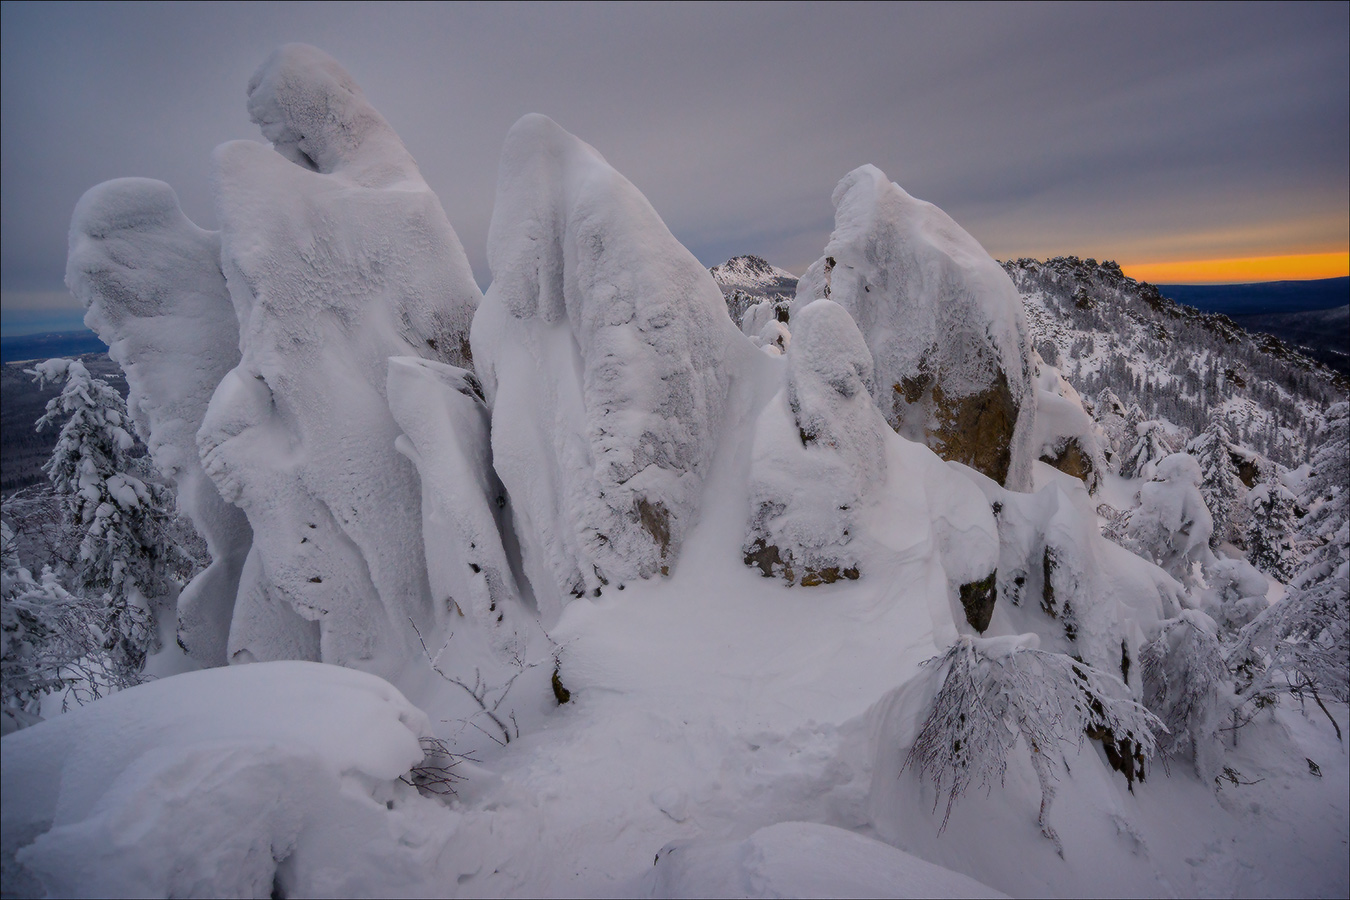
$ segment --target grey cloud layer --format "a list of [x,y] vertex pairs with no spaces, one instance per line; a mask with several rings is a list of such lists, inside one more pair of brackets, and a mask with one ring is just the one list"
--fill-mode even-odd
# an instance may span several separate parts
[[248,76],[274,46],[294,39],[320,45],[340,60],[402,136],[445,205],[482,282],[488,280],[484,250],[501,140],[520,114],[543,111],[596,147],[645,192],[677,236],[708,264],[748,251],[798,269],[820,252],[831,226],[830,193],[837,179],[860,163],[874,162],[913,194],[937,202],[998,255],[1067,252],[1101,255],[1166,254],[1183,245],[1204,256],[1218,246],[1261,247],[1237,252],[1285,252],[1309,241],[1344,242],[1349,234],[1350,13],[1346,4],[1154,6],[973,5],[937,8],[821,5],[533,6],[75,6],[6,4],[3,8],[3,282],[7,291],[59,288],[69,214],[83,190],[120,175],[147,175],[173,183],[193,220],[213,226],[208,187],[210,150],[228,138],[259,138],[243,110]]

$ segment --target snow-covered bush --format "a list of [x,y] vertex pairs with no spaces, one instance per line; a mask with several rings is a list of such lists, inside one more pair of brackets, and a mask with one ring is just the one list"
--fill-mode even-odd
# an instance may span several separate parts
[[1063,745],[1080,745],[1089,729],[1105,729],[1132,740],[1146,757],[1152,754],[1163,723],[1129,697],[1129,689],[1115,677],[1064,655],[1036,650],[1034,635],[1012,638],[977,639],[963,636],[942,655],[929,661],[931,676],[941,685],[901,770],[913,765],[920,775],[931,779],[936,790],[935,806],[946,795],[945,827],[955,801],[975,784],[988,788],[1002,782],[1009,755],[1020,739],[1028,751],[1043,794],[1038,820],[1044,835],[1061,846],[1047,816],[1055,795],[1056,769],[1063,768]]
[[211,559],[178,596],[178,642],[202,665],[223,665],[227,660],[227,642],[239,584],[252,536],[244,511],[226,502],[203,470],[196,439],[213,391],[240,359],[239,324],[221,268],[220,234],[199,228],[184,216],[172,187],[162,182],[141,178],[123,178],[101,184],[84,193],[72,217],[66,279],[69,289],[87,308],[85,320],[109,346],[109,356],[123,368],[129,389],[127,409],[157,468],[175,489],[178,505],[204,540]]
[[1230,539],[1234,522],[1234,509],[1239,500],[1241,484],[1230,454],[1231,439],[1223,417],[1223,411],[1220,407],[1215,409],[1205,430],[1187,444],[1187,452],[1195,457],[1200,467],[1203,478],[1200,489],[1213,520],[1214,526],[1210,541],[1212,548],[1221,542]]
[[828,300],[818,300],[800,309],[793,318],[795,336],[787,352],[787,384],[758,418],[750,476],[751,522],[744,551],[747,564],[760,566],[764,573],[809,585],[859,576],[858,559],[850,547],[858,510],[885,481],[887,426],[871,398],[872,356],[851,317],[841,306]]
[[1152,479],[1139,488],[1137,506],[1130,510],[1126,531],[1136,550],[1179,580],[1189,581],[1194,563],[1209,561],[1213,557],[1208,545],[1213,528],[1213,521],[1199,489],[1204,477],[1196,460],[1187,454],[1175,453],[1165,457],[1154,465]]
[[156,623],[164,597],[174,588],[170,574],[184,559],[170,529],[172,491],[154,480],[147,460],[130,455],[136,442],[127,428],[130,424],[121,396],[102,379],[93,378],[79,360],[51,359],[28,371],[40,384],[64,382],[62,392],[50,401],[37,427],[43,429],[64,418],[57,444],[44,468],[61,503],[71,542],[78,546],[72,576],[80,593],[103,594],[111,614],[105,643],[118,667],[137,672],[158,642]]
[[1295,543],[1298,526],[1295,510],[1296,498],[1278,479],[1272,471],[1271,476],[1251,490],[1245,500],[1249,513],[1244,528],[1244,538],[1249,559],[1256,567],[1282,582],[1289,582],[1299,566],[1300,559]]
[[1144,646],[1140,654],[1143,676],[1145,706],[1166,725],[1167,733],[1157,738],[1159,752],[1169,755],[1184,755],[1193,761],[1196,773],[1206,785],[1212,785],[1222,770],[1223,753],[1219,725],[1229,711],[1225,701],[1232,693],[1227,688],[1228,674],[1213,620],[1197,610],[1184,610],[1178,617],[1164,622],[1158,637]]
[[907,439],[926,444],[942,458],[963,463],[1018,491],[1030,488],[1036,403],[1029,338],[1021,299],[1007,274],[969,234],[935,205],[913,198],[875,166],[864,165],[847,174],[832,192],[836,225],[822,255],[801,277],[792,309],[793,327],[799,310],[819,298],[832,299],[850,313],[864,337],[875,364],[875,401],[888,423]]

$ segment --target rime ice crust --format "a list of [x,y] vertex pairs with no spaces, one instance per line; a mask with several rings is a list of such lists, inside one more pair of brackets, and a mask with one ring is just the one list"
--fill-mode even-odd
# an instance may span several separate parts
[[810,266],[798,285],[794,311],[823,296],[843,306],[859,325],[876,364],[876,400],[887,420],[902,436],[928,444],[944,458],[966,463],[1015,490],[1030,488],[1035,399],[1026,326],[1020,297],[1007,275],[973,238],[937,207],[912,197],[873,166],[865,165],[848,174],[833,191],[836,227],[822,257]]
[[229,647],[233,659],[288,659],[313,642],[313,622],[318,623],[318,659],[382,671],[415,646],[407,620],[432,624],[419,515],[420,487],[415,469],[393,446],[400,433],[385,399],[388,357],[421,356],[459,365],[468,364],[467,329],[479,297],[465,255],[438,202],[400,141],[338,64],[312,47],[291,43],[273,54],[249,83],[249,112],[278,151],[247,141],[228,142],[215,151],[215,190],[222,224],[221,263],[240,324],[241,360],[216,391],[199,437],[204,465],[226,498],[244,508],[254,529],[257,584],[244,584]]
[[77,205],[71,223],[66,285],[87,309],[85,321],[109,347],[109,356],[124,369],[130,390],[128,407],[158,469],[175,484],[179,505],[206,541],[213,562],[182,591],[178,599],[179,639],[198,664],[224,665],[229,629],[241,574],[251,542],[251,531],[244,513],[224,500],[202,468],[195,439],[216,384],[239,360],[239,327],[220,268],[220,234],[200,229],[184,216],[172,187],[162,182],[137,177],[108,181],[87,191]]
[[728,317],[720,291],[708,272],[670,233],[642,194],[593,149],[542,115],[528,115],[515,124],[506,138],[487,250],[494,280],[473,323],[472,340],[476,368],[491,408],[494,464],[511,498],[526,569],[546,621],[558,615],[567,597],[668,571],[697,512],[705,470],[715,448],[730,377],[726,358],[730,348],[750,347]]

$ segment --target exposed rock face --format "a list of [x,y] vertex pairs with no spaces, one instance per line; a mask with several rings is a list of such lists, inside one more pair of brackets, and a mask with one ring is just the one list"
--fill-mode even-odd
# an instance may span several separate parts
[[670,233],[642,194],[590,147],[542,115],[521,118],[505,139],[488,251],[494,279],[472,328],[475,366],[492,413],[493,461],[510,497],[528,577],[546,622],[556,618],[568,598],[669,571],[697,511],[706,469],[716,445],[731,373],[727,354],[756,352],[729,319],[722,296],[710,274]]
[[186,218],[170,185],[149,179],[127,178],[102,183],[84,194],[72,218],[66,281],[71,291],[87,308],[85,323],[96,331],[126,375],[130,392],[127,406],[157,468],[174,484],[179,505],[206,541],[212,561],[178,596],[179,641],[197,663],[208,666],[225,664],[229,630],[240,578],[252,537],[244,512],[226,502],[202,469],[195,438],[216,385],[239,361],[238,323],[220,268],[220,233],[202,230]]
[[435,623],[427,583],[419,509],[421,490],[415,468],[393,446],[400,433],[385,398],[389,357],[422,356],[453,364],[466,364],[467,328],[480,296],[459,241],[398,137],[336,62],[312,47],[288,44],[269,57],[249,84],[249,112],[275,148],[243,140],[225,144],[215,152],[217,200],[222,222],[221,263],[241,327],[241,359],[216,390],[199,436],[204,466],[226,498],[245,509],[256,538],[231,633],[231,658],[263,660],[315,653],[320,660],[380,671],[402,664],[415,642],[408,619],[428,629]]
[[875,398],[887,421],[904,437],[926,443],[945,459],[962,462],[1015,489],[1029,488],[1035,408],[1029,345],[1020,296],[1006,274],[978,243],[937,207],[910,197],[874,166],[863,166],[846,176],[833,193],[837,224],[823,256],[808,269],[799,284],[793,311],[823,296],[840,304],[855,318],[876,364]]
[[758,566],[764,574],[809,586],[860,576],[858,560],[849,545],[856,530],[856,510],[885,482],[887,429],[868,392],[872,377],[872,358],[853,320],[840,305],[821,299],[802,308],[794,318],[795,334],[787,352],[787,381],[782,391],[759,416],[750,475],[751,529],[744,550],[746,565]]

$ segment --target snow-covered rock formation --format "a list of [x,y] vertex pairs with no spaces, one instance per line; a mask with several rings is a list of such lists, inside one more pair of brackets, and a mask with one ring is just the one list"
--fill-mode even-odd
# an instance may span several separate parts
[[225,497],[246,510],[255,538],[231,633],[232,659],[314,658],[378,670],[402,659],[414,644],[408,618],[428,626],[435,621],[426,578],[417,472],[393,446],[401,431],[385,402],[388,357],[421,356],[460,366],[468,363],[467,329],[479,296],[465,255],[439,204],[397,136],[338,63],[312,47],[292,43],[273,53],[250,81],[247,108],[273,147],[240,140],[217,148],[215,186],[222,225],[221,263],[240,324],[241,359],[215,392],[199,436],[203,463]]
[[481,642],[460,640],[453,645],[459,656],[466,644],[482,643],[506,663],[524,657],[526,616],[519,603],[519,593],[503,542],[503,527],[509,520],[504,489],[493,471],[489,430],[490,417],[475,376],[465,370],[417,357],[399,357],[389,360],[388,395],[391,410],[402,432],[395,447],[416,466],[421,484],[422,531],[431,593],[442,625],[461,629],[465,620],[484,634]]
[[196,438],[212,394],[221,378],[239,362],[239,327],[220,267],[220,234],[201,229],[186,218],[170,185],[149,179],[127,178],[103,183],[87,191],[77,205],[72,219],[66,282],[87,310],[85,321],[109,347],[109,355],[123,368],[129,385],[128,410],[157,467],[174,485],[179,505],[205,540],[213,562],[178,595],[179,641],[200,665],[225,664],[229,630],[244,561],[251,545],[251,531],[243,511],[226,502],[201,467]]
[[1090,491],[1095,491],[1102,477],[1109,470],[1104,451],[1108,440],[1085,409],[1081,397],[1056,366],[1044,361],[1036,354],[1037,413],[1034,443],[1040,460],[1083,481]]
[[731,371],[730,354],[754,354],[727,315],[722,296],[706,269],[673,237],[642,194],[590,147],[544,116],[529,115],[514,125],[505,141],[488,249],[494,279],[472,328],[475,365],[492,412],[493,462],[510,496],[527,574],[546,620],[556,619],[566,599],[670,570],[698,510],[705,470],[716,446]]
[[751,518],[749,538],[744,549],[746,562],[769,574],[808,586],[859,576],[858,558],[849,547],[859,506],[870,501],[886,479],[885,441],[888,430],[871,397],[872,357],[853,320],[840,305],[823,299],[803,307],[793,319],[795,338],[787,352],[787,383],[758,419],[750,476]]
[[888,422],[906,438],[927,443],[945,459],[965,463],[1017,491],[1030,486],[1036,396],[1021,298],[1006,274],[975,240],[937,207],[912,197],[869,164],[850,172],[834,190],[835,229],[822,257],[810,266],[798,285],[794,310],[825,296],[847,309],[857,323],[875,360],[876,399]]

